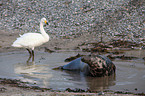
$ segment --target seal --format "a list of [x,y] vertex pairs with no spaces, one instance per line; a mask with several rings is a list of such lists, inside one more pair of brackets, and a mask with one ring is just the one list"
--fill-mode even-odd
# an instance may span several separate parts
[[92,55],[83,56],[76,59],[63,66],[58,67],[58,69],[66,70],[71,71],[75,71],[84,72],[82,73],[88,76],[97,77],[99,77],[108,76],[113,74],[114,72],[115,74],[116,67],[113,63],[108,57],[102,55],[98,55],[90,54]]

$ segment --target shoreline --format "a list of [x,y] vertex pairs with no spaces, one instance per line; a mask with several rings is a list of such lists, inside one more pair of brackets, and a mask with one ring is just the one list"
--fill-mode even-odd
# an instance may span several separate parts
[[139,92],[141,93],[137,93],[126,91],[120,91],[106,90],[102,92],[103,91],[92,91],[88,89],[87,90],[79,89],[74,89],[68,88],[64,91],[56,90],[54,90],[50,88],[43,88],[36,86],[30,86],[29,87],[28,82],[23,82],[19,80],[14,79],[10,79],[0,78],[0,95],[3,96],[7,95],[9,96],[13,95],[24,96],[28,96],[26,95],[33,96],[31,95],[36,96],[40,95],[47,96],[51,96],[49,95],[54,96],[58,95],[69,96],[77,96],[75,95],[83,96],[96,96],[100,95],[107,96],[114,96],[118,95],[120,96],[124,96],[129,95],[127,96],[145,95],[145,93]]

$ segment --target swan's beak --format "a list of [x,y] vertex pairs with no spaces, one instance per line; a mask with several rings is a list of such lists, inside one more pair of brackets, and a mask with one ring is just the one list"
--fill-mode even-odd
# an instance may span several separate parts
[[48,23],[45,19],[45,24],[48,25]]

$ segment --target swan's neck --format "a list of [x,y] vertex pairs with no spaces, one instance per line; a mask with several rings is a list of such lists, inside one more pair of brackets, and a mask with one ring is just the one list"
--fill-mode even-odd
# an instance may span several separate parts
[[41,21],[40,23],[40,31],[44,38],[49,39],[49,37],[47,33],[45,31],[43,27],[43,23]]
[[41,35],[45,34],[46,34],[46,33],[43,27],[43,23],[40,23],[40,32],[43,34]]

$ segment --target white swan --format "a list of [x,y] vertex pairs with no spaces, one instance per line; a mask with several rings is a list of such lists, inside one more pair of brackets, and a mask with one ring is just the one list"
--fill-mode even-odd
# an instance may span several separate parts
[[[27,49],[30,55],[28,61],[31,59],[32,56],[32,61],[34,61],[34,48],[43,44],[44,43],[48,42],[49,40],[49,36],[45,31],[43,27],[44,24],[48,24],[46,18],[42,18],[40,22],[40,30],[41,34],[39,33],[26,33],[22,35],[18,38],[17,39],[17,40],[13,42],[12,46],[14,47],[25,48]],[[32,53],[30,50],[28,49],[32,49]]]

